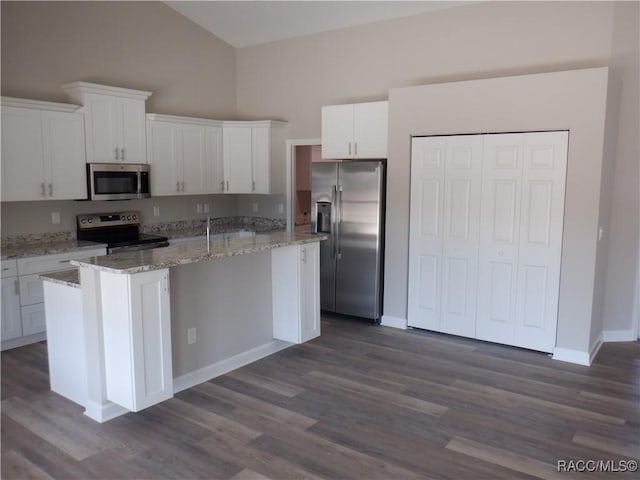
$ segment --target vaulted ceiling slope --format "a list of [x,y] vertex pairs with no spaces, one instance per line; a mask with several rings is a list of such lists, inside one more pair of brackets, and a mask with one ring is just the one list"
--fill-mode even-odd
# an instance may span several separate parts
[[236,48],[258,45],[278,40],[291,38],[348,27],[465,5],[473,2],[446,0],[444,1],[170,1],[164,2],[170,7]]

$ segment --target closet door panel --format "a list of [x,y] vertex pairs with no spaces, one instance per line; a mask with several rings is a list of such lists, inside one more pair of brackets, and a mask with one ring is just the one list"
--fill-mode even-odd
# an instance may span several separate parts
[[524,140],[524,161],[522,190],[522,219],[520,225],[520,243],[518,257],[518,267],[515,334],[513,345],[552,353],[555,345],[558,307],[566,171],[568,132],[537,132],[526,134]]
[[523,154],[523,134],[486,135],[484,139],[482,176],[482,198],[481,203],[476,334],[476,338],[501,343],[512,343],[514,337],[517,271],[521,197]]
[[482,149],[483,138],[479,135],[447,136],[446,143],[446,160],[445,169],[443,249],[442,264],[442,292],[441,331],[453,334],[471,337],[475,337],[479,226],[480,208]]
[[444,179],[446,141],[445,137],[419,137],[412,140],[411,180],[409,288],[408,297],[408,325],[433,330],[440,330],[440,311],[442,259]]

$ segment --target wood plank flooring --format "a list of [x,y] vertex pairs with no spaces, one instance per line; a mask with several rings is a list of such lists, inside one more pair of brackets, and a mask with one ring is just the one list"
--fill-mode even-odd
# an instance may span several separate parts
[[[605,343],[591,368],[554,361],[543,354],[416,330],[403,331],[325,315],[320,339],[289,348],[238,370],[182,392],[162,404],[100,424],[83,415],[81,407],[49,391],[45,342],[2,352],[1,478],[6,479],[273,479],[479,479],[584,478],[584,474],[557,472],[557,460],[613,460],[640,460],[640,343]],[[612,472],[592,472],[588,478],[611,478]],[[619,472],[614,478],[637,478],[637,473]]]

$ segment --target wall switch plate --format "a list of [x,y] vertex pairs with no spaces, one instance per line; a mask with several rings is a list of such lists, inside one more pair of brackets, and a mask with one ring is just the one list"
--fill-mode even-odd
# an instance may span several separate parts
[[159,206],[154,206],[153,209],[153,213],[154,217],[158,217],[160,214],[160,210]]
[[51,213],[51,218],[52,224],[60,224],[60,212],[56,211],[55,211]]
[[253,202],[252,206],[252,210],[254,213],[258,212],[258,202]]
[[197,204],[196,207],[196,213],[200,214],[203,211],[202,204]]
[[278,212],[279,214],[283,214],[284,212],[284,204],[280,204],[282,203],[278,204]]
[[207,203],[203,204],[203,213],[209,213],[210,209],[209,211],[209,205],[210,204]]
[[189,345],[196,343],[196,328],[189,328],[187,331],[187,341]]

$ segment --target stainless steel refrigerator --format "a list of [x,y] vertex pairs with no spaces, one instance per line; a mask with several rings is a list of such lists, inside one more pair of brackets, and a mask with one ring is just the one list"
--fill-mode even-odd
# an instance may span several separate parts
[[330,239],[320,243],[320,293],[322,310],[371,319],[379,323],[382,312],[382,284],[383,274],[385,178],[385,161],[364,161],[343,160],[345,161],[312,163],[312,204],[311,231],[330,233]]

